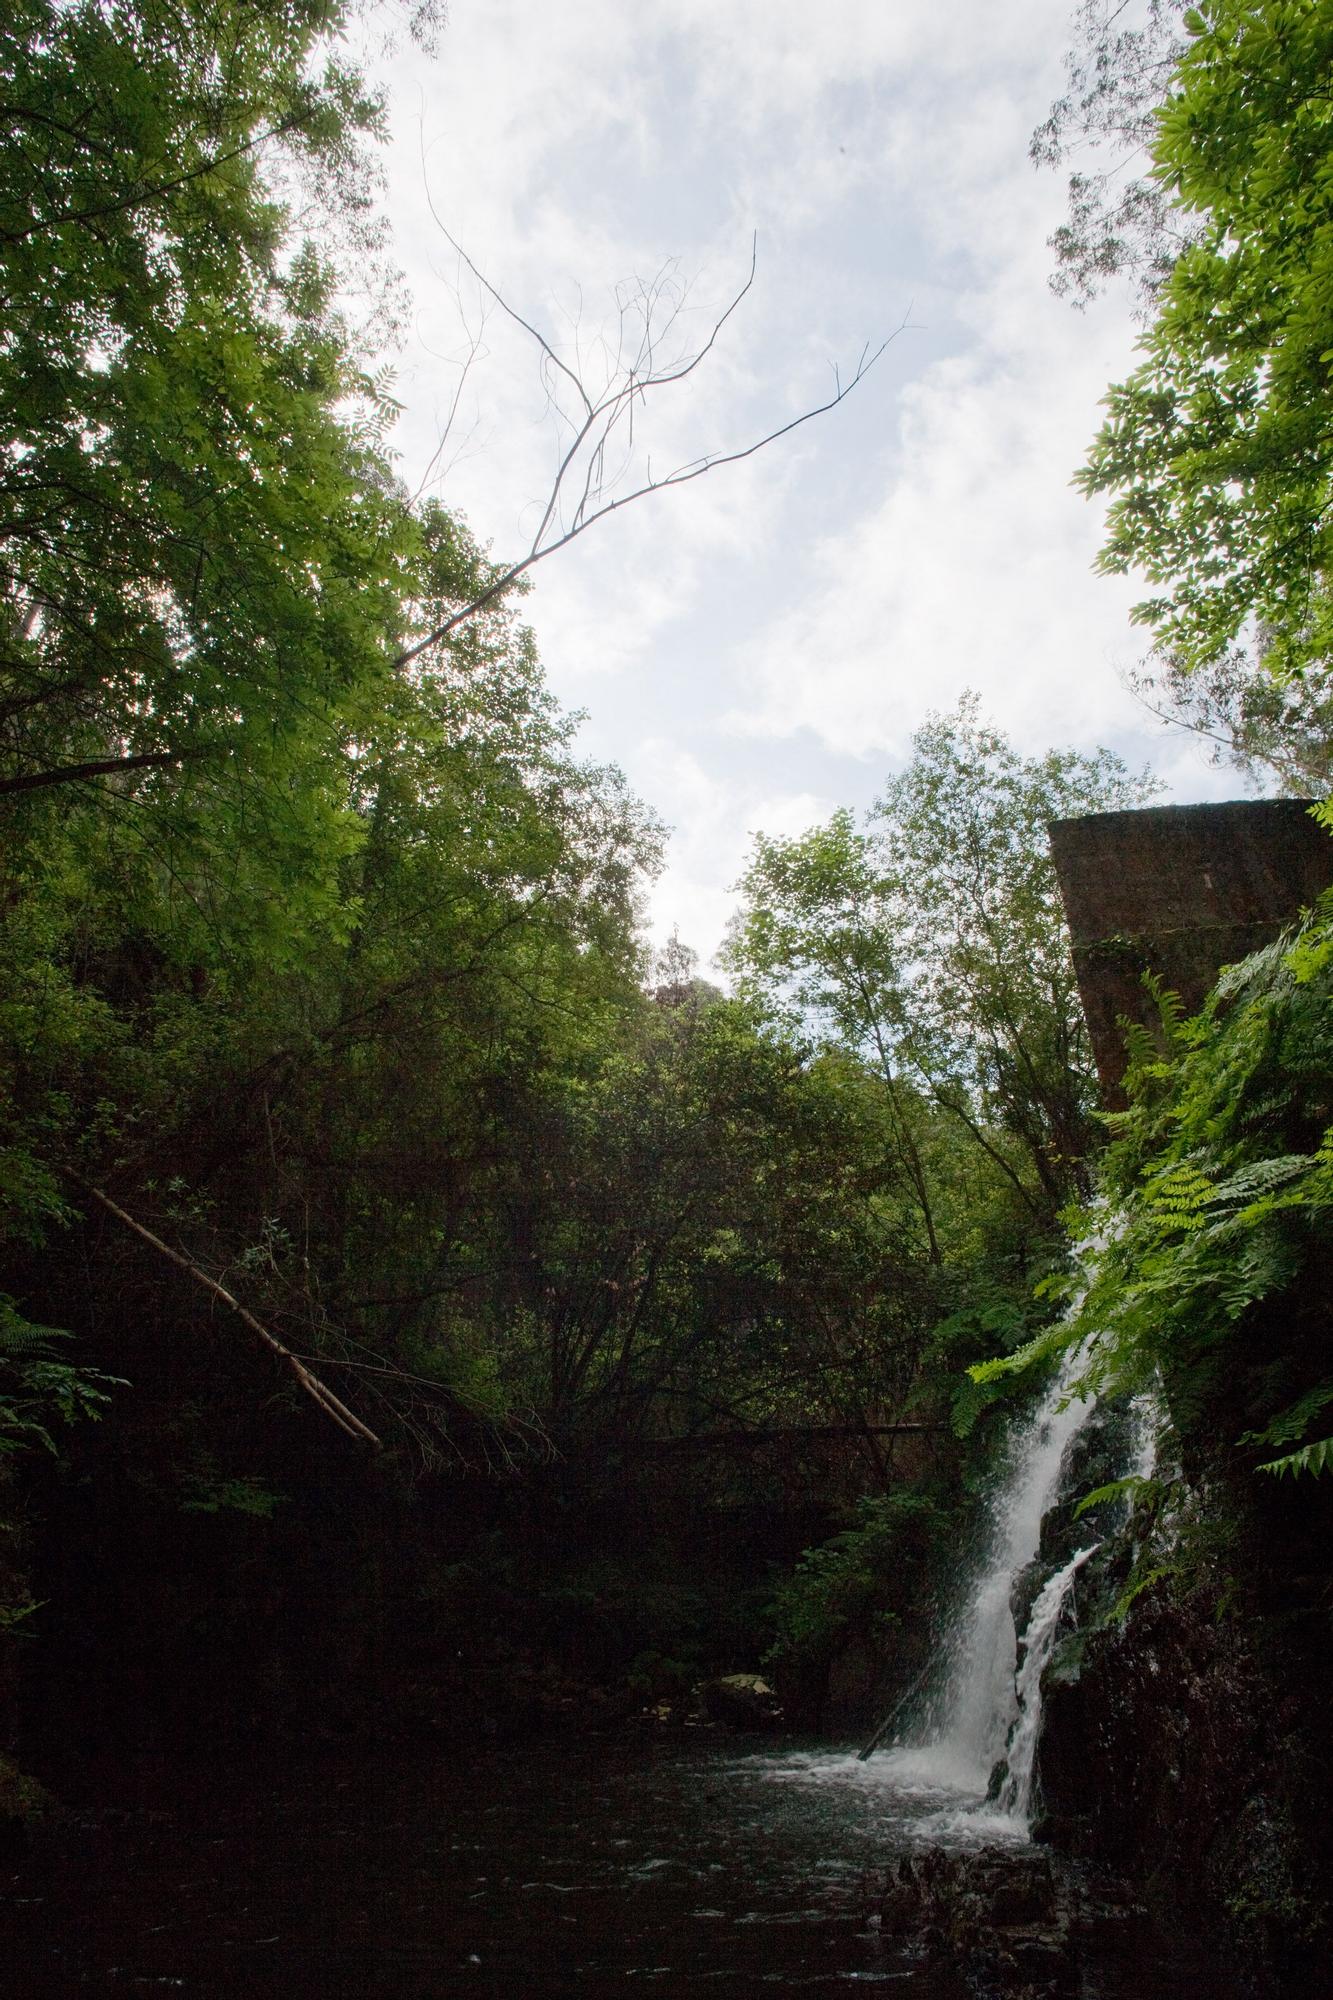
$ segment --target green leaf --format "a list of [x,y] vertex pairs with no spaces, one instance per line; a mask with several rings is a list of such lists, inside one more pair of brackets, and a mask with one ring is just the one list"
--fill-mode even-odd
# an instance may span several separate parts
[[1295,1452],[1260,1465],[1259,1470],[1277,1477],[1309,1475],[1318,1476],[1327,1471],[1333,1471],[1333,1436],[1310,1443]]

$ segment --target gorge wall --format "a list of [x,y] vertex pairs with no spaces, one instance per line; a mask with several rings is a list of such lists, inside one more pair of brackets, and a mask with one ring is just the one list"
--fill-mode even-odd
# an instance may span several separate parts
[[[1161,1385],[1176,1483],[1166,1512],[1139,1511],[1107,1545],[1083,1593],[1080,1629],[1065,1640],[1047,1671],[1038,1781],[1044,1806],[1038,1837],[1124,1874],[1283,1992],[1308,1993],[1329,1939],[1333,1848],[1327,1824],[1333,1741],[1326,1690],[1333,1514],[1327,1479],[1276,1480],[1255,1470],[1264,1453],[1245,1449],[1246,1395],[1300,1330],[1323,1370],[1333,1358],[1328,1257],[1317,1246],[1292,1281],[1248,1311],[1226,1336],[1228,1363],[1203,1394],[1168,1376]],[[1333,881],[1333,844],[1298,801],[1121,813],[1056,823],[1052,839],[1083,997],[1108,1107],[1123,1108],[1124,1019],[1152,1025],[1157,1009],[1142,979],[1150,971],[1195,1011],[1226,964],[1267,944]],[[1327,1124],[1329,1078],[1309,1083]],[[1309,1138],[1286,1140],[1287,1151],[1309,1150]],[[1139,1591],[1127,1609],[1124,1590],[1133,1576]]]

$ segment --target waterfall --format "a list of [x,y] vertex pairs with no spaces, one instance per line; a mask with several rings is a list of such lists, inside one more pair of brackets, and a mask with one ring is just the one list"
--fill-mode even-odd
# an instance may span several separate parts
[[1006,1754],[1006,1771],[997,1796],[998,1809],[1008,1817],[1026,1823],[1030,1814],[1036,1750],[1041,1721],[1041,1677],[1050,1657],[1075,1576],[1100,1545],[1095,1542],[1080,1551],[1047,1582],[1032,1606],[1023,1637],[1023,1655],[1015,1686],[1018,1713],[1009,1733]]
[[[1041,1725],[1041,1677],[1050,1658],[1077,1574],[1102,1544],[1096,1541],[1081,1549],[1043,1586],[1028,1615],[1021,1641],[1021,1661],[1015,1679],[1016,1716],[1009,1729],[1004,1753],[1005,1769],[995,1800],[1001,1813],[1025,1826],[1030,1818],[1037,1746]],[[1160,1413],[1156,1396],[1145,1392],[1133,1398],[1129,1408],[1130,1430],[1128,1476],[1142,1480],[1151,1478],[1156,1468],[1156,1452]],[[1090,1413],[1091,1405],[1082,1404],[1078,1429]],[[1051,1499],[1058,1497],[1059,1467]]]
[[[1085,1548],[1039,1595],[1026,1624],[1022,1675],[1017,1674],[1020,1646],[1010,1602],[1016,1580],[1038,1554],[1043,1517],[1058,1497],[1066,1452],[1092,1413],[1093,1403],[1070,1393],[1085,1358],[1081,1351],[1067,1354],[1056,1378],[1034,1410],[1011,1434],[1007,1462],[991,1504],[985,1554],[944,1644],[949,1670],[943,1686],[908,1739],[889,1753],[906,1781],[986,1794],[994,1768],[1012,1747],[1010,1765],[1001,1790],[1001,1811],[1025,1825],[1030,1801],[1032,1763],[1040,1722],[1039,1679],[1055,1639],[1061,1611],[1075,1574],[1093,1551]],[[1015,1778],[1015,1756],[1026,1760],[1026,1775]]]

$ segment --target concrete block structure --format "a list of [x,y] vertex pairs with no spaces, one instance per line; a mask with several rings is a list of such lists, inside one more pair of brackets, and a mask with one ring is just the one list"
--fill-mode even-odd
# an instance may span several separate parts
[[1052,852],[1072,939],[1076,973],[1106,1105],[1120,1109],[1126,1057],[1123,1021],[1154,1022],[1158,1015],[1142,978],[1149,971],[1182,997],[1187,1013],[1198,1009],[1222,968],[1268,943],[1333,883],[1333,837],[1311,817],[1308,801],[1281,800],[1151,808],[1057,820],[1050,824]]

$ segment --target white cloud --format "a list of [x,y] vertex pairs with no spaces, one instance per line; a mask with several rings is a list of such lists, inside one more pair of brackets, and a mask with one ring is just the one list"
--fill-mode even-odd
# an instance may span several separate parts
[[829,816],[836,802],[810,791],[784,792],[716,775],[671,739],[651,738],[636,744],[631,760],[635,779],[656,802],[675,832],[666,869],[651,898],[651,931],[659,945],[675,930],[699,955],[706,973],[738,900],[734,887],[745,867],[756,830],[792,837]]
[[[1024,750],[1107,739],[1137,758],[1155,738],[1114,674],[1143,649],[1126,616],[1133,587],[1092,577],[1099,522],[1068,484],[1096,424],[1098,395],[1133,359],[1128,313],[1112,303],[1080,319],[1048,296],[1046,238],[1063,208],[1059,184],[1028,166],[1026,140],[1058,86],[1070,0],[1037,0],[1019,12],[969,0],[946,9],[918,0],[666,0],[648,13],[613,0],[454,0],[435,69],[403,56],[394,72],[393,216],[418,306],[418,338],[402,358],[404,464],[424,466],[456,384],[458,272],[426,197],[514,304],[547,329],[595,335],[617,281],[676,257],[696,281],[701,326],[729,295],[759,229],[757,283],[695,378],[637,417],[656,472],[751,438],[806,407],[913,303],[913,324],[844,409],[753,459],[616,516],[538,571],[528,610],[558,694],[592,710],[595,754],[614,756],[677,832],[653,913],[659,937],[675,925],[703,953],[719,940],[752,828],[796,832],[843,801],[863,804],[926,714],[971,685]],[[561,444],[548,422],[531,346],[492,312],[441,493],[505,557],[521,551]],[[1160,767],[1186,796],[1238,789],[1184,742],[1160,738]]]
[[903,393],[897,434],[879,462],[874,505],[822,543],[810,567],[813,585],[796,611],[757,636],[748,656],[749,700],[728,717],[731,727],[776,735],[807,728],[837,752],[900,755],[925,702],[947,706],[966,685],[978,688],[1014,733],[1033,744],[1062,733],[1083,740],[1121,706],[1120,689],[1106,669],[1109,652],[1133,648],[1125,621],[1133,587],[1091,579],[1099,522],[1068,490],[1075,438],[1089,429],[1097,388],[1117,359],[1112,341],[1073,357],[1061,350],[1048,322],[1028,344],[985,348],[938,362]]

